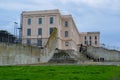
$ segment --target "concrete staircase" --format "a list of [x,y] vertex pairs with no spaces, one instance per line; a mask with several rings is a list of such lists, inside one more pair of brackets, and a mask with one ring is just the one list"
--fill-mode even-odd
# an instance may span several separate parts
[[81,52],[79,53],[80,59],[80,61],[97,61],[98,58],[88,52],[87,51],[87,46],[82,46]]
[[107,49],[106,48],[98,47],[88,46],[87,49],[87,53],[91,55],[98,61],[115,61],[119,62],[120,60],[120,51]]
[[59,49],[57,53],[54,53],[53,57],[50,59],[49,63],[76,63],[78,61],[76,55],[75,55],[71,53],[69,53],[69,51],[60,50]]
[[81,51],[80,54],[80,60],[87,61],[88,60],[89,61],[93,60],[91,61],[96,61],[98,62],[101,61],[99,62],[103,61],[101,62],[106,61],[118,61],[116,62],[120,61],[120,51],[115,50],[111,50],[100,47],[86,46],[87,47],[83,46]]

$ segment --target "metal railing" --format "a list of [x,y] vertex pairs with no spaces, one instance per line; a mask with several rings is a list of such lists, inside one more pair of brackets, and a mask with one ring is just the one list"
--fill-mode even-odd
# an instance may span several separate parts
[[120,47],[118,46],[114,46],[103,44],[102,43],[100,47],[112,50],[115,50],[120,51]]

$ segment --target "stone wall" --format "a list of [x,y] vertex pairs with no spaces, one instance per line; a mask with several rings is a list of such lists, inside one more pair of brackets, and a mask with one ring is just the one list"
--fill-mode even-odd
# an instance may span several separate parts
[[41,50],[38,48],[36,48],[31,46],[27,46],[12,44],[7,44],[1,43],[0,46],[0,65],[7,65],[22,64],[29,64],[36,63],[40,62],[40,58],[42,55],[46,55],[44,54],[42,54],[42,50]]
[[45,47],[42,49],[38,47],[33,46],[29,46],[20,44],[12,44],[4,43],[0,43],[0,65],[10,65],[25,64],[32,64],[41,63],[45,63],[49,61],[52,57],[54,54],[57,42],[56,36],[57,32],[57,31],[56,27],[53,32],[49,38],[47,43]]
[[110,50],[103,48],[99,47],[95,47],[89,46],[87,48],[87,53],[91,55],[95,58],[104,58],[105,61],[120,61],[120,52],[115,50]]

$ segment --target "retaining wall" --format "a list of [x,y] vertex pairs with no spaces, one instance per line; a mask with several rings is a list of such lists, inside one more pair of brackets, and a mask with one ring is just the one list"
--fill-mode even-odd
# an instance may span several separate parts
[[96,58],[104,58],[105,61],[120,61],[120,51],[112,50],[104,49],[106,48],[96,47],[88,46],[87,49],[87,53],[88,53]]

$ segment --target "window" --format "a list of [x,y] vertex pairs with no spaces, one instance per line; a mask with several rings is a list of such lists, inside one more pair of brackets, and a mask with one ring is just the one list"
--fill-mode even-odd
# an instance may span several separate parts
[[38,35],[42,35],[42,28],[38,28]]
[[42,18],[39,18],[38,21],[39,24],[42,24]]
[[87,41],[85,41],[84,43],[86,46],[87,42]]
[[54,19],[52,18],[54,17],[50,17],[50,24],[53,24]]
[[52,33],[54,28],[50,28],[49,33],[50,35]]
[[65,21],[65,27],[68,27],[68,21]]
[[65,37],[68,37],[68,31],[65,31]]
[[95,41],[95,45],[97,45],[97,41]]
[[31,29],[27,29],[27,36],[31,36]]
[[37,41],[37,46],[42,46],[42,41],[43,40],[39,39]]
[[97,38],[97,36],[95,36],[95,41]]
[[89,44],[90,44],[91,47],[92,44],[91,40]]
[[87,39],[85,35],[84,39],[86,40]]
[[69,42],[65,42],[65,46],[69,46]]
[[27,22],[28,25],[31,25],[31,19],[29,18]]
[[90,40],[92,39],[91,35],[90,38],[89,36]]
[[27,39],[27,45],[31,45],[31,40],[29,39]]

